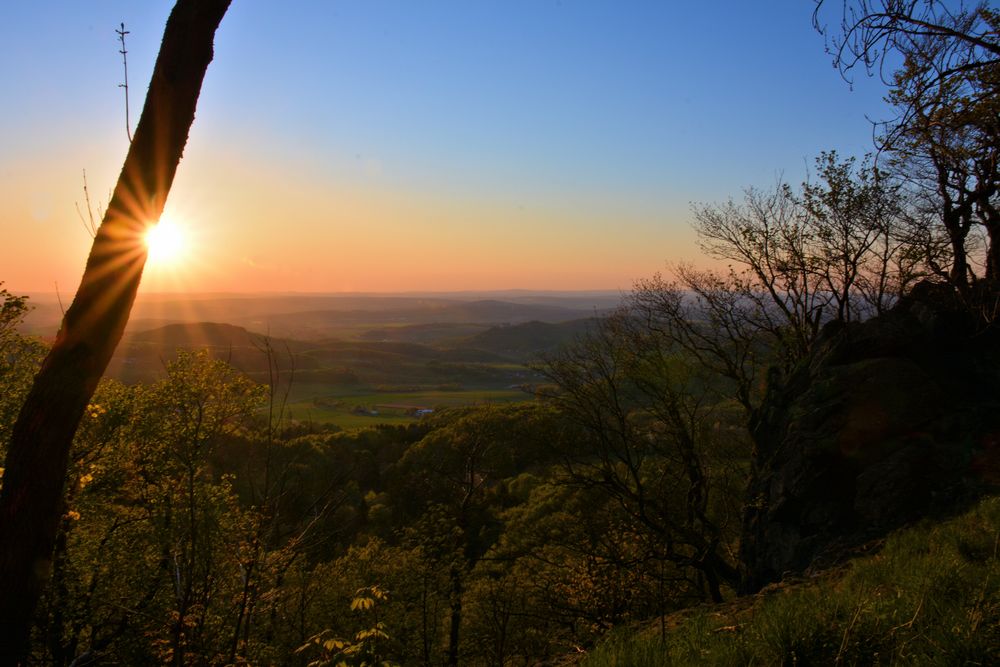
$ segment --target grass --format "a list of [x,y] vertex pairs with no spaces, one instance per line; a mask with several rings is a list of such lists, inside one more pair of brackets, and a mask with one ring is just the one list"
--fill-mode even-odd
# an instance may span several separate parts
[[449,391],[432,389],[403,392],[373,392],[367,389],[343,389],[333,391],[328,387],[316,386],[317,391],[310,396],[307,389],[296,390],[297,399],[287,406],[290,417],[300,421],[309,421],[319,424],[334,424],[345,429],[359,428],[380,423],[403,424],[415,421],[420,418],[412,412],[414,408],[428,408],[432,409],[488,402],[511,402],[527,400],[529,396],[522,391],[503,389],[477,389]]
[[586,667],[636,667],[678,665],[1000,665],[1000,498],[988,498],[964,515],[940,524],[927,523],[892,534],[879,554],[853,561],[845,572],[828,574],[809,582],[773,588],[749,600],[691,611],[681,618],[663,640],[654,629],[614,633],[585,659]]

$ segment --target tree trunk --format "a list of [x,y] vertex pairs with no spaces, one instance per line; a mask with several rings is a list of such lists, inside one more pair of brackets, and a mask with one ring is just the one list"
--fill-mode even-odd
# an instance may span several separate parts
[[140,120],[105,216],[96,235],[76,297],[66,313],[60,331],[33,384],[12,431],[0,497],[0,665],[17,665],[26,659],[33,612],[49,570],[71,443],[82,415],[122,335],[136,294],[146,258],[143,234],[160,217],[187,139],[206,68],[212,59],[214,34],[231,0],[178,0],[169,17]]
[[987,232],[987,243],[985,279],[991,282],[994,289],[1000,280],[1000,215],[995,207],[986,202],[982,207],[983,211],[981,221]]
[[453,566],[450,573],[452,586],[451,597],[451,606],[447,663],[451,667],[456,667],[459,663],[459,649],[460,631],[462,620],[462,601],[463,589],[462,574],[457,566]]

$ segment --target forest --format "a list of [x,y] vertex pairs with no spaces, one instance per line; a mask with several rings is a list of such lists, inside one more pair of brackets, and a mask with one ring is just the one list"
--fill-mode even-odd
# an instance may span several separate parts
[[[827,45],[844,76],[887,75],[895,117],[879,124],[872,156],[818,155],[805,182],[751,188],[727,201],[694,205],[691,217],[702,251],[720,270],[684,263],[638,281],[617,307],[528,355],[531,382],[522,399],[439,407],[419,418],[347,428],[290,417],[291,352],[264,343],[248,376],[219,351],[180,349],[157,378],[102,379],[127,320],[144,259],[123,289],[108,285],[116,233],[135,216],[117,189],[79,291],[52,345],[22,332],[31,300],[0,290],[0,481],[0,589],[4,640],[0,665],[220,665],[859,664],[990,664],[1000,659],[1000,515],[989,496],[1000,482],[1000,200],[1000,14],[985,1],[953,7],[928,0],[855,1],[816,8],[837,15]],[[148,100],[121,177],[143,183],[161,211],[171,181],[147,164],[167,159],[142,153],[148,136],[188,137],[164,107]],[[169,52],[171,31],[208,40],[199,75],[211,59],[211,36],[229,2],[208,19],[180,0],[167,28],[150,95],[179,95],[154,85],[161,68],[189,68]],[[830,588],[806,589],[801,608],[772,592],[800,579]],[[902,572],[914,577],[920,595],[905,593]],[[848,566],[854,556],[875,557],[874,564]],[[883,580],[877,568],[905,560]],[[822,579],[847,568],[855,579]],[[915,522],[921,533],[892,533]]]

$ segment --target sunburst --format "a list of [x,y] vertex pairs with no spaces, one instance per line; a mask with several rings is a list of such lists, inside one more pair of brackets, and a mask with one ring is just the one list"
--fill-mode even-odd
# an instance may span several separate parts
[[162,267],[173,266],[184,262],[189,252],[187,237],[183,226],[171,218],[164,216],[146,232],[144,240],[148,253],[148,264],[152,267]]

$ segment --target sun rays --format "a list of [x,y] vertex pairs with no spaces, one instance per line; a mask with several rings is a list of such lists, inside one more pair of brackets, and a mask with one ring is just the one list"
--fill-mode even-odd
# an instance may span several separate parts
[[204,240],[195,221],[197,215],[167,211],[158,223],[148,227],[141,237],[140,246],[147,254],[141,289],[145,292],[185,292],[194,288],[203,276],[207,267],[202,262],[203,257],[200,250]]
[[151,226],[144,236],[144,240],[148,253],[148,264],[150,268],[159,267],[174,267],[185,262],[190,251],[188,237],[184,227],[172,218],[165,216],[155,225]]

